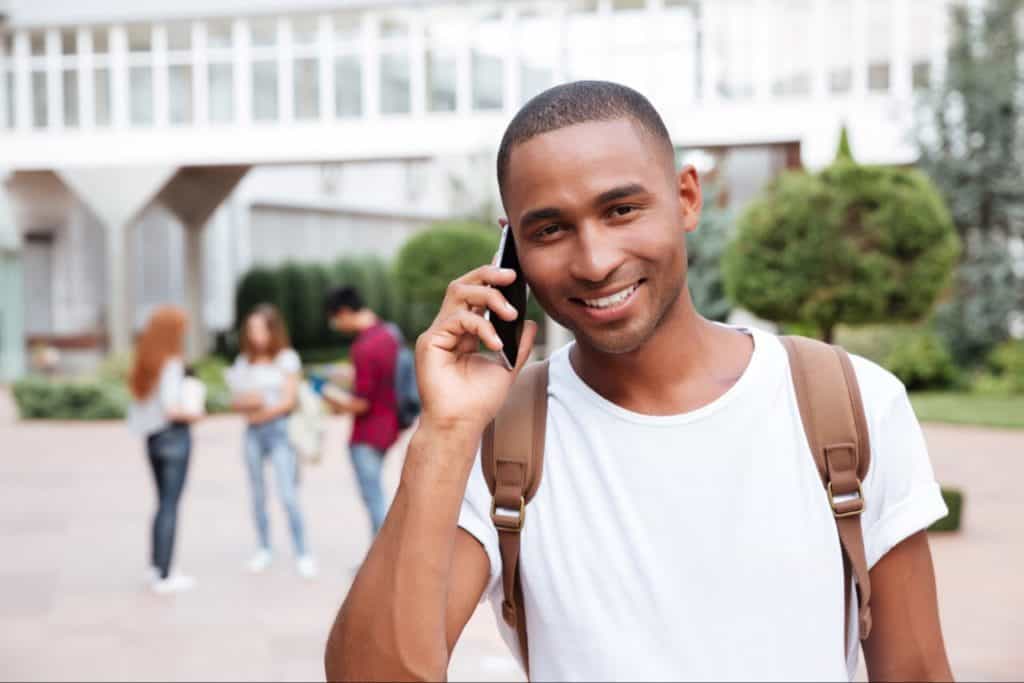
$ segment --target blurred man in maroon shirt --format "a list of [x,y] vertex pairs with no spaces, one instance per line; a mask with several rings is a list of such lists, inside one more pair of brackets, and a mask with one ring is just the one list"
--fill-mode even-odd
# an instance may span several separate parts
[[355,374],[353,395],[345,399],[324,396],[329,404],[338,412],[350,413],[355,417],[350,442],[350,453],[363,499],[369,512],[374,536],[383,523],[387,507],[381,483],[382,460],[387,450],[396,440],[400,431],[396,408],[395,371],[399,342],[390,325],[367,307],[359,291],[351,286],[330,291],[325,301],[328,323],[340,333],[357,335],[350,352]]

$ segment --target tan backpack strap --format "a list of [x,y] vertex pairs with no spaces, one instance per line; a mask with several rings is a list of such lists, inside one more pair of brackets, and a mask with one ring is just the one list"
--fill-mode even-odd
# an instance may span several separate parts
[[492,495],[491,519],[498,532],[499,550],[501,556],[503,592],[502,615],[508,625],[517,630],[524,664],[528,671],[528,652],[525,611],[519,567],[520,535],[525,519],[526,505],[536,493],[542,476],[547,407],[548,364],[547,360],[526,366],[512,387],[504,405],[483,433],[481,461],[484,476]]
[[856,580],[859,603],[859,636],[862,641],[869,636],[871,629],[870,595],[871,590],[860,518],[866,504],[861,484],[866,477],[870,462],[870,447],[867,425],[857,379],[848,355],[842,348],[814,340],[791,336],[780,338],[788,353],[795,392],[806,436],[835,518],[843,554],[845,581],[844,599],[848,616],[844,622],[848,631],[851,571]]

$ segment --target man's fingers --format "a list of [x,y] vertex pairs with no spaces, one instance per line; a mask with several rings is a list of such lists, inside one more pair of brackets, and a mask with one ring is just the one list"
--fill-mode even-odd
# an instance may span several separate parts
[[467,308],[473,312],[479,314],[488,309],[501,318],[509,321],[514,320],[518,317],[519,313],[507,300],[498,289],[492,287],[462,283],[452,285],[449,289],[449,295],[446,299],[445,307],[450,314],[461,308]]
[[438,323],[434,332],[432,343],[436,346],[448,351],[456,351],[467,335],[475,337],[483,342],[486,347],[495,352],[500,350],[503,345],[491,323],[482,316],[463,308]]

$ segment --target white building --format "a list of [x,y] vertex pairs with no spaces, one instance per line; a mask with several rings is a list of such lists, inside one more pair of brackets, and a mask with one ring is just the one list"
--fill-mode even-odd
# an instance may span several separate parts
[[207,332],[231,326],[234,283],[250,265],[287,260],[330,260],[353,251],[391,254],[409,234],[436,219],[467,210],[494,196],[493,159],[503,126],[526,99],[554,83],[588,77],[620,81],[644,92],[661,112],[682,154],[716,172],[738,204],[782,167],[823,165],[834,153],[838,129],[845,122],[860,161],[910,164],[915,159],[910,133],[915,89],[942,75],[948,0],[549,0],[450,2],[383,0],[175,0],[79,0],[0,0],[0,150],[20,237],[26,338],[65,347],[65,358],[125,348],[152,305],[169,301],[185,304],[204,325],[191,344],[201,349]]

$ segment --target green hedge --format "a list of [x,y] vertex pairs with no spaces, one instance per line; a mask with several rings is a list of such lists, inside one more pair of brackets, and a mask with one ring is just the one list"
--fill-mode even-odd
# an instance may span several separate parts
[[124,419],[130,397],[123,385],[96,381],[55,381],[34,376],[14,383],[13,394],[21,419],[86,420]]
[[218,336],[216,353],[228,359],[238,353],[238,333],[245,316],[261,303],[272,303],[280,309],[287,325],[293,346],[300,351],[315,351],[346,346],[347,342],[328,327],[323,304],[326,293],[334,287],[351,286],[359,288],[369,307],[385,319],[402,324],[405,316],[402,297],[398,293],[395,278],[388,264],[377,257],[342,258],[330,265],[289,262],[277,268],[256,267],[247,272],[238,283],[235,299],[235,330]]
[[946,517],[938,520],[929,527],[929,531],[936,531],[940,532],[949,531],[958,531],[960,527],[963,502],[963,495],[960,490],[951,488],[942,488],[942,496],[947,506],[949,511]]
[[949,389],[958,387],[965,381],[943,341],[934,331],[927,327],[894,324],[890,325],[875,325],[858,328],[840,328],[836,335],[836,342],[851,352],[865,357],[884,367],[897,376],[910,391]]

